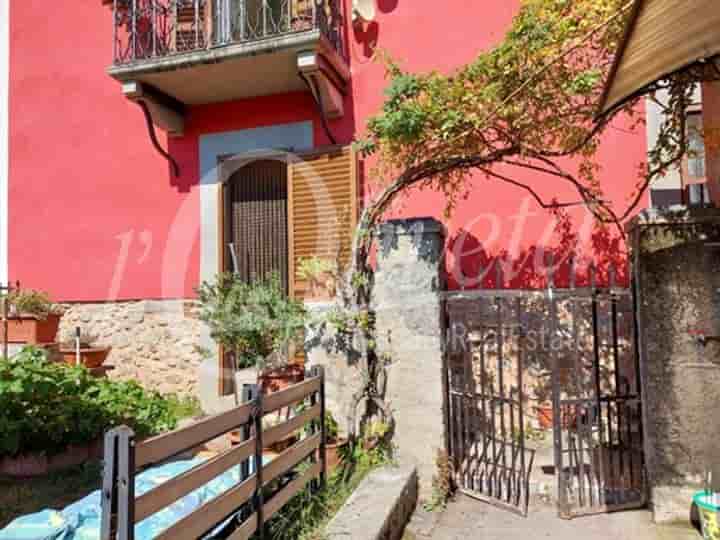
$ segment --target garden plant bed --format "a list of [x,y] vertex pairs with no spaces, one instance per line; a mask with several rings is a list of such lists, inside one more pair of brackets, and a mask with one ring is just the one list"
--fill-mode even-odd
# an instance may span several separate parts
[[19,477],[23,478],[44,476],[50,473],[57,472],[84,464],[89,461],[98,461],[102,456],[103,449],[102,440],[99,439],[89,444],[70,445],[66,450],[54,455],[48,455],[44,452],[25,454],[14,457],[7,456],[0,459],[0,475],[11,477]]
[[26,347],[21,352],[0,364],[0,474],[16,477],[33,477],[75,466],[100,457],[102,450],[102,438],[104,431],[120,424],[132,424],[140,439],[173,429],[180,418],[197,413],[197,403],[185,398],[148,391],[135,382],[119,382],[93,376],[93,371],[83,366],[70,366],[63,363],[50,361],[44,351],[34,347]]

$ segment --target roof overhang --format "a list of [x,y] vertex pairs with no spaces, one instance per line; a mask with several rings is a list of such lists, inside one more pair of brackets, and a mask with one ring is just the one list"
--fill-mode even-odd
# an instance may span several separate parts
[[650,85],[680,70],[711,60],[715,62],[720,54],[720,6],[716,0],[636,0],[627,24],[626,31],[606,85],[600,109],[602,115],[640,93]]

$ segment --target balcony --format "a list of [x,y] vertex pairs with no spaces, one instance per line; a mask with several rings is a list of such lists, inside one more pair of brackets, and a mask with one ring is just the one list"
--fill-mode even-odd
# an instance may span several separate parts
[[302,90],[311,88],[316,98],[321,97],[329,117],[342,115],[342,97],[349,74],[345,50],[343,0],[112,0],[113,18],[113,64],[108,71],[111,76],[124,84],[125,94],[132,99],[140,96],[163,96],[158,102],[175,104],[173,108]]

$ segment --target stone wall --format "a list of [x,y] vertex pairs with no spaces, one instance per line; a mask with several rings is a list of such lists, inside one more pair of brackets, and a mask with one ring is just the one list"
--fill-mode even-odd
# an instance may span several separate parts
[[137,301],[71,304],[64,305],[65,313],[62,317],[58,340],[72,343],[76,326],[96,339],[94,343],[101,346],[111,346],[112,350],[106,363],[114,368],[108,375],[115,379],[136,379],[145,387],[165,393],[175,393],[194,396],[198,390],[199,368],[203,358],[198,348],[202,323],[196,318],[194,302],[179,300],[156,301],[144,300]]
[[654,519],[659,522],[688,519],[692,494],[702,487],[703,473],[719,461],[720,411],[720,210],[686,210],[673,213],[649,211],[638,217],[631,226],[637,296],[644,407],[645,451]]
[[432,478],[436,471],[435,463],[438,450],[446,450],[444,373],[443,320],[442,296],[445,286],[442,275],[444,246],[444,229],[440,223],[432,219],[391,220],[381,226],[373,298],[373,307],[375,311],[379,354],[387,354],[391,362],[388,368],[387,400],[391,404],[396,422],[394,441],[397,445],[400,462],[417,466],[419,476],[421,495],[426,498],[431,492]]
[[[396,429],[393,441],[397,447],[399,462],[418,468],[422,497],[430,495],[437,451],[446,448],[445,421],[443,331],[442,297],[444,286],[442,275],[444,230],[441,224],[431,219],[394,220],[382,226],[379,241],[378,263],[373,290],[373,309],[376,315],[377,353],[389,358],[386,402],[390,403],[396,422]],[[347,418],[351,411],[352,396],[361,386],[359,371],[349,356],[318,346],[308,352],[309,365],[322,365],[326,367],[328,407],[339,421]],[[315,305],[310,308],[317,312],[325,311],[329,306]]]
[[[340,431],[343,435],[347,434],[350,419],[352,412],[352,396],[362,388],[362,382],[360,372],[349,358],[347,354],[327,345],[333,342],[331,338],[323,340],[323,345],[317,345],[306,351],[306,364],[309,370],[312,366],[319,365],[325,366],[326,388],[326,405],[328,410],[338,422]],[[306,305],[314,318],[322,318],[333,305],[328,303],[312,303]]]
[[373,471],[362,481],[328,525],[321,537],[331,540],[400,540],[403,536],[405,528],[417,505],[418,497],[418,479],[416,469],[407,467],[386,467]]

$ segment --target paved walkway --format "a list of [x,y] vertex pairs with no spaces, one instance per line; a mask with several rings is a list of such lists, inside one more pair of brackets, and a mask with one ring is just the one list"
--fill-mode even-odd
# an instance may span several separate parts
[[693,529],[673,526],[660,527],[653,524],[647,511],[624,512],[564,520],[559,519],[554,509],[549,507],[532,510],[528,518],[523,518],[460,494],[441,514],[429,514],[419,508],[408,527],[404,540],[539,540],[543,539],[568,540],[701,540],[701,536]]

